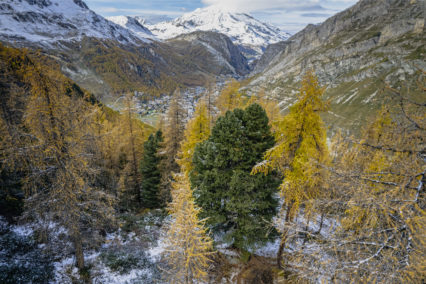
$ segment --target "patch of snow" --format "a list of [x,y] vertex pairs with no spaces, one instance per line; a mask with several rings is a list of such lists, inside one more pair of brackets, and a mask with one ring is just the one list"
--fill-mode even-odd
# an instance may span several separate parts
[[152,247],[148,250],[148,254],[153,261],[156,262],[160,260],[162,255],[163,254],[165,250],[167,245],[163,236],[158,239],[157,244],[156,246]]
[[367,98],[361,102],[368,104],[366,103],[368,103],[377,95],[378,91],[375,92]]
[[[91,272],[99,276],[93,277],[93,282],[96,283],[120,284],[127,283],[132,283],[137,280],[141,278],[145,279],[147,278],[151,278],[152,272],[148,269],[133,269],[128,272],[124,274],[120,274],[119,272],[110,271],[112,270],[102,264],[98,267],[97,267]],[[140,281],[136,283],[141,283]]]
[[353,94],[348,97],[343,103],[344,104],[345,104],[351,100],[352,98],[358,94],[358,90],[356,88],[353,92]]
[[331,111],[329,111],[327,112],[335,116],[340,118],[344,118],[344,117],[337,114]]
[[267,243],[263,246],[256,248],[254,251],[255,254],[258,255],[266,257],[275,258],[277,254],[280,244],[280,239],[278,238],[274,241],[272,241]]
[[20,225],[22,226],[15,225],[11,225],[10,228],[11,232],[12,231],[16,234],[20,236],[28,236],[32,235],[34,231],[33,230],[31,226],[27,225]]
[[199,42],[204,46],[205,46],[210,53],[214,55],[217,62],[223,66],[224,65],[229,69],[235,74],[236,72],[235,68],[226,60],[224,58],[218,51],[208,44],[204,42]]

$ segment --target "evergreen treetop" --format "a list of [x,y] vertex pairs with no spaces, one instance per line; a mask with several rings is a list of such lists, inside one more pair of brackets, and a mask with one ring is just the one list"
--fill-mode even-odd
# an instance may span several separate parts
[[141,189],[141,193],[143,201],[143,206],[146,208],[156,208],[160,207],[161,203],[158,196],[158,193],[161,180],[161,173],[159,169],[159,164],[161,160],[157,154],[160,144],[163,140],[163,138],[161,130],[158,130],[155,134],[151,134],[148,139],[144,144],[144,151],[143,158],[141,162],[140,170],[142,175]]
[[265,228],[276,212],[277,202],[275,195],[278,184],[275,175],[250,175],[250,171],[255,164],[260,162],[265,151],[274,145],[274,139],[268,125],[268,119],[264,110],[256,103],[244,110],[238,109],[226,112],[225,116],[219,118],[209,139],[200,144],[196,147],[193,160],[194,168],[190,176],[197,204],[202,208],[201,217],[208,217],[207,222],[215,233],[225,232],[225,239],[231,241],[234,246],[241,249],[247,249],[254,244],[264,242],[269,238],[265,233]]

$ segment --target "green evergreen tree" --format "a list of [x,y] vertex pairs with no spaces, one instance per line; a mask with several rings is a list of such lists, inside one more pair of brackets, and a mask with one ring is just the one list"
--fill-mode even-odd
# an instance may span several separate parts
[[266,113],[259,104],[253,104],[245,110],[237,109],[227,112],[225,116],[219,118],[209,139],[199,144],[196,148],[193,159],[194,168],[190,174],[191,183],[194,189],[194,194],[197,203],[202,209],[200,217],[208,217],[207,223],[215,233],[225,233],[225,239],[231,241],[234,247],[246,249],[255,244],[264,242],[269,239],[265,229],[276,212],[278,202],[275,196],[278,189],[279,182],[273,173],[266,175],[262,174],[250,175],[252,167],[257,163],[261,162],[265,151],[274,145],[274,139],[271,134]]
[[142,176],[141,188],[141,192],[143,203],[144,208],[158,208],[161,206],[161,202],[158,197],[158,193],[161,180],[161,173],[159,169],[160,158],[157,153],[161,142],[163,142],[163,138],[161,130],[158,130],[155,134],[151,134],[148,139],[144,144],[144,152],[143,157],[140,168]]

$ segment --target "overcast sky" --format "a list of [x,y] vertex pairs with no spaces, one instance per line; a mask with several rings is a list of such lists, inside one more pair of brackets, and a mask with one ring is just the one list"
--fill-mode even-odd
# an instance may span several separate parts
[[318,23],[322,22],[329,17],[349,7],[357,2],[357,0],[181,0],[177,1],[169,0],[85,0],[89,7],[96,12],[104,16],[127,15],[166,15],[172,18],[178,17],[184,13],[193,11],[197,8],[215,5],[231,11],[248,13],[261,20],[275,25],[287,31],[294,33],[301,29],[309,23]]

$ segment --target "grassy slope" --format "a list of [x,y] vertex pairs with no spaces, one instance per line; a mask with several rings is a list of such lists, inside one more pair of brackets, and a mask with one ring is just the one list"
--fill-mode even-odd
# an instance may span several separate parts
[[[403,87],[409,85],[413,85],[417,77],[415,72],[407,71],[403,65],[408,65],[411,69],[419,71],[418,63],[425,60],[425,51],[423,34],[407,33],[402,36],[387,41],[363,53],[354,55],[354,57],[361,57],[360,61],[365,63],[360,69],[349,68],[341,72],[340,76],[326,85],[325,99],[330,101],[330,112],[323,114],[323,118],[330,128],[330,134],[339,128],[352,131],[356,135],[365,121],[371,118],[384,102],[394,106],[390,92],[383,91],[386,84],[395,87]],[[296,59],[294,65],[308,65],[306,62],[315,69],[321,78],[321,74],[326,74],[329,66],[335,63],[332,58],[326,58],[333,50],[349,46],[355,42],[367,41],[377,36],[377,27],[373,27],[360,33],[356,31],[335,37],[330,41],[318,48],[305,54],[301,57]],[[282,103],[281,108],[285,111],[297,98],[297,93],[299,86],[300,73],[288,72],[277,80],[266,83],[260,86]],[[418,91],[412,91],[410,98],[420,101],[424,95]]]

